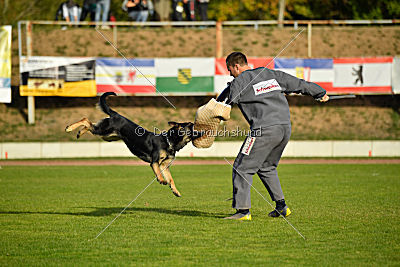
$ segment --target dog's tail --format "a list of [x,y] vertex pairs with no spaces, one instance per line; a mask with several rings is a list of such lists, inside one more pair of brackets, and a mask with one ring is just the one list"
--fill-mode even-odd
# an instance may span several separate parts
[[107,92],[100,96],[99,106],[102,111],[108,115],[111,116],[115,114],[117,114],[117,112],[116,112],[109,107],[106,102],[106,100],[107,96],[111,95],[115,95],[116,97],[116,93],[114,92]]

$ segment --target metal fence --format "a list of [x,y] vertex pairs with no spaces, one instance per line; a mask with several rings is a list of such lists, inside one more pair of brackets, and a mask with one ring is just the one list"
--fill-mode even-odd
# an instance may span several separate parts
[[25,24],[26,56],[32,56],[32,31],[33,25],[55,25],[70,26],[74,25],[85,26],[107,26],[112,27],[113,35],[113,43],[117,43],[118,37],[118,28],[121,27],[133,26],[148,27],[215,27],[216,31],[216,58],[222,57],[222,31],[223,27],[241,26],[244,27],[254,27],[255,30],[258,30],[260,26],[287,26],[296,29],[301,25],[307,25],[307,35],[308,57],[312,57],[312,49],[311,45],[312,33],[312,27],[325,25],[328,26],[343,26],[366,25],[391,25],[400,24],[400,19],[394,19],[390,20],[284,20],[286,21],[268,20],[240,21],[225,21],[221,22],[213,21],[205,21],[155,22],[131,22],[127,21],[119,22],[90,22],[86,21],[80,22],[52,21],[44,21],[40,20],[28,21],[18,21],[18,32],[19,56],[23,56],[22,43],[22,28]]

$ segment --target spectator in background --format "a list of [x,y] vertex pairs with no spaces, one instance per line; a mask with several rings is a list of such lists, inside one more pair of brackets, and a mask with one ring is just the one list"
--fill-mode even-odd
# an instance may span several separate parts
[[207,13],[209,0],[197,0],[198,2],[198,10],[201,22],[202,21],[206,21],[208,20],[208,16]]
[[153,16],[154,12],[154,6],[151,0],[141,0],[141,4],[143,8],[142,13],[142,22],[143,22],[147,21],[148,15]]
[[58,18],[61,17],[67,21],[68,22],[79,22],[80,14],[80,10],[81,12],[79,5],[77,4],[72,0],[68,0],[68,1],[63,2],[59,7],[56,13],[56,15],[55,20],[58,21]]
[[96,7],[97,0],[84,0],[82,8],[81,16],[80,17],[80,21],[85,21],[86,18],[89,13],[90,15],[90,19],[91,21],[95,21]]
[[182,0],[183,4],[184,12],[185,10],[186,20],[189,21],[194,21],[195,19],[195,10],[194,6],[195,4],[195,0]]
[[[107,22],[110,8],[111,0],[97,0],[96,7],[95,21],[100,23],[100,18],[102,22]],[[104,30],[105,29],[109,29],[111,27],[103,25]]]
[[182,21],[182,14],[184,10],[182,1],[180,0],[173,0],[172,3],[172,9],[173,11],[172,16],[172,20],[175,21]]
[[189,21],[194,21],[194,15],[195,17],[194,8],[194,0],[173,0],[172,4],[173,14],[173,20],[176,21],[182,21],[183,19],[183,15],[182,17],[183,12],[185,12],[186,20]]
[[[68,22],[79,22],[80,15],[81,11],[81,9],[78,4],[76,4],[73,0],[69,0],[67,1],[66,1],[61,4],[56,12],[56,15],[55,20],[58,21],[59,17],[60,17]],[[60,29],[65,30],[68,28],[64,26]]]
[[133,20],[137,22],[145,22],[150,14],[152,15],[154,11],[153,5],[151,0],[125,0],[122,7],[123,9],[124,10],[128,12],[128,16]]
[[157,19],[158,19],[161,21],[168,21],[170,17],[169,18],[170,10],[170,0],[154,0],[154,8],[158,17]]

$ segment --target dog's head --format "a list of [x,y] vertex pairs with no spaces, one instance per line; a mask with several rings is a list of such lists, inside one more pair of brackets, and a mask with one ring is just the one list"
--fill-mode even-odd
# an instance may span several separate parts
[[167,135],[169,140],[173,146],[176,151],[178,151],[183,148],[186,144],[196,139],[197,138],[201,137],[201,134],[194,130],[194,125],[192,122],[188,122],[180,123],[171,121],[167,123],[172,127],[168,130]]

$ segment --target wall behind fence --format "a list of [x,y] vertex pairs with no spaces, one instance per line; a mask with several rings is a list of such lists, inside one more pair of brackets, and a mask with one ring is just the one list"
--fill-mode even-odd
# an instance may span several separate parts
[[[0,143],[0,159],[37,159],[60,158],[85,158],[90,157],[94,158],[103,157],[133,157],[122,141],[109,143],[107,142],[60,142],[14,143]],[[284,157],[400,157],[400,141],[290,141],[283,154]],[[215,142],[209,149],[197,149],[190,144],[177,153],[177,157],[236,157],[243,142]]]

